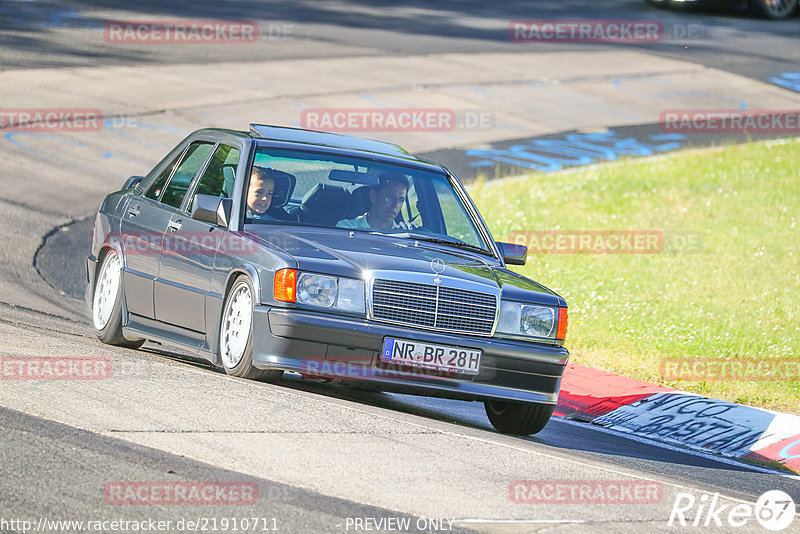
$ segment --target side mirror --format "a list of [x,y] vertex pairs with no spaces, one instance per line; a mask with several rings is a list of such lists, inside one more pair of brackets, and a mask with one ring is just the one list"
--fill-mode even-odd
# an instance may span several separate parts
[[505,263],[515,265],[525,265],[527,257],[527,247],[523,245],[500,242],[498,242],[499,247],[503,256]]
[[194,199],[191,215],[192,219],[208,223],[227,228],[229,226],[232,208],[232,199],[201,194],[197,194]]
[[131,188],[135,189],[137,193],[140,191],[140,185],[144,178],[143,176],[130,176],[124,183],[122,189],[131,189]]

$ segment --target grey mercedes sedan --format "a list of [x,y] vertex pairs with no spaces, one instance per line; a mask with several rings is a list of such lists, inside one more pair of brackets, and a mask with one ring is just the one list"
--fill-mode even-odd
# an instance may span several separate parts
[[459,180],[444,167],[413,156],[396,145],[330,133],[254,124],[248,132],[217,129],[196,130],[172,150],[146,177],[129,177],[122,189],[106,196],[96,217],[91,254],[87,259],[87,298],[98,338],[105,343],[137,348],[147,340],[178,345],[206,358],[232,376],[276,382],[286,370],[310,379],[335,380],[356,387],[484,402],[489,420],[499,432],[527,435],[541,431],[553,412],[569,352],[563,347],[567,326],[567,303],[553,291],[506,268],[506,264],[525,264],[526,250],[524,246],[496,242]]

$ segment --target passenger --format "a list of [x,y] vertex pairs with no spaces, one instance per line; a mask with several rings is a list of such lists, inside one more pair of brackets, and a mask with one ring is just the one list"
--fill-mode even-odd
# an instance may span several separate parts
[[254,166],[251,175],[247,198],[247,216],[256,221],[262,220],[271,221],[277,221],[278,219],[266,213],[272,202],[275,186],[275,179],[269,175],[273,172],[277,172],[269,168]]
[[369,190],[368,194],[371,207],[367,212],[352,219],[344,219],[337,222],[336,226],[340,228],[371,229],[407,228],[404,224],[398,224],[395,220],[406,199],[409,183],[407,177],[397,174],[385,173],[379,176],[379,185]]

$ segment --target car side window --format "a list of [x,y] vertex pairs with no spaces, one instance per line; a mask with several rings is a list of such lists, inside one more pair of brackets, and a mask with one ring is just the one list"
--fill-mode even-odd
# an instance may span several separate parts
[[177,158],[172,161],[165,168],[150,185],[145,193],[145,197],[155,200],[159,200],[158,199],[177,162]]
[[190,145],[183,158],[173,174],[161,198],[161,203],[171,206],[175,208],[179,208],[188,190],[192,180],[205,161],[209,153],[212,149],[214,145],[206,142],[198,142]]
[[209,163],[200,179],[187,209],[191,213],[194,197],[198,194],[202,194],[228,198],[232,197],[232,192],[236,169],[238,163],[240,152],[237,148],[225,145],[219,145],[215,151]]

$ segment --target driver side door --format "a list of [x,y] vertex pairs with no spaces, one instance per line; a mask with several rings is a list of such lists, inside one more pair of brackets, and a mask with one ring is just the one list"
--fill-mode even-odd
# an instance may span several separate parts
[[206,333],[206,299],[210,291],[216,255],[221,241],[228,230],[222,227],[193,219],[191,215],[195,195],[200,194],[229,198],[231,191],[230,177],[235,175],[241,152],[240,148],[227,144],[216,144],[199,177],[194,179],[184,200],[171,217],[163,240],[158,279],[155,286],[156,319],[160,321],[201,333]]

